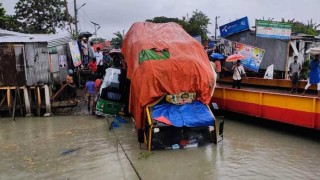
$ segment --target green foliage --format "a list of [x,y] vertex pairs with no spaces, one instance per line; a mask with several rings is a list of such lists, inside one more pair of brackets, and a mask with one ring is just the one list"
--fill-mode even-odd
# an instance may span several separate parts
[[102,43],[106,41],[106,39],[102,38],[98,37],[100,38],[93,38],[89,41],[96,43]]
[[302,67],[299,77],[300,80],[306,80],[308,78],[308,74],[310,70],[310,59],[307,59],[302,65]]
[[122,46],[123,41],[123,37],[121,33],[120,32],[119,30],[118,32],[114,33],[113,33],[116,37],[111,39],[110,43],[113,48],[121,48]]
[[284,21],[286,20],[283,18],[282,17],[282,22],[289,22],[292,23],[292,33],[303,33],[309,35],[316,36],[320,34],[317,32],[317,28],[320,27],[320,24],[314,23],[311,18],[311,20],[308,20],[308,23],[306,24],[302,22],[291,20]]
[[65,23],[68,19],[64,13],[63,9],[64,5],[64,2],[60,0],[19,0],[15,7],[16,16],[18,20],[21,24],[21,31],[28,33],[56,33],[56,28],[63,28],[65,25]]
[[19,23],[16,19],[15,16],[6,15],[6,11],[5,10],[2,6],[2,3],[0,3],[0,28],[2,29],[14,31],[19,31]]
[[308,25],[310,26],[304,24],[301,22],[294,22],[292,25],[292,32],[295,33],[302,33],[315,36],[318,35],[317,30],[316,32],[316,28],[315,30],[312,24],[312,26]]
[[188,33],[192,36],[202,35],[201,36],[202,40],[204,41],[208,39],[207,34],[208,32],[207,27],[210,23],[210,18],[202,12],[197,10],[195,11],[193,11],[193,13],[190,19],[189,19],[186,17],[182,17],[182,19],[176,18],[170,18],[162,16],[160,17],[156,17],[152,19],[147,19],[146,21],[150,22],[159,23],[174,22],[181,25],[187,33]]
[[181,24],[183,20],[181,20],[177,18],[168,18],[164,16],[159,16],[161,17],[156,17],[152,19],[147,19],[146,21],[148,22],[161,23],[174,22],[180,24]]

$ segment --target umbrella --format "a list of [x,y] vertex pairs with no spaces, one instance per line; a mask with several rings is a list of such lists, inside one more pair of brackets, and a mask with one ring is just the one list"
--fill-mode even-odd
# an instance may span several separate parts
[[244,59],[245,57],[245,56],[238,54],[234,54],[230,56],[226,59],[227,62],[231,62]]
[[225,59],[225,56],[219,53],[212,53],[210,56],[211,58],[220,60]]
[[92,33],[91,33],[87,31],[88,32],[82,32],[78,35],[84,37],[88,38],[86,37],[91,37],[92,35]]
[[314,47],[316,48],[311,48],[306,51],[306,53],[315,55],[319,55],[320,53],[320,47]]
[[113,49],[109,51],[109,54],[116,53],[120,53],[121,55],[121,49]]

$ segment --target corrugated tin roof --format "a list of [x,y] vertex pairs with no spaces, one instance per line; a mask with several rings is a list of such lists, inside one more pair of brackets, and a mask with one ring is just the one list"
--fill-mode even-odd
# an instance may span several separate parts
[[67,43],[71,41],[72,41],[72,40],[69,35],[65,34],[37,34],[36,37],[42,40],[46,40],[47,43],[48,41],[48,47],[53,47],[66,44]]
[[0,43],[23,43],[40,42],[47,42],[47,40],[31,36],[20,35],[18,36],[6,36],[0,37]]
[[4,36],[0,37],[0,43],[21,43],[40,42],[48,42],[48,47],[52,47],[62,45],[67,43],[71,41],[71,39],[69,35],[63,34],[15,34],[17,35],[12,35]]
[[4,30],[5,29],[0,29],[0,37],[3,36],[14,36],[21,35],[25,35],[27,34],[12,31]]

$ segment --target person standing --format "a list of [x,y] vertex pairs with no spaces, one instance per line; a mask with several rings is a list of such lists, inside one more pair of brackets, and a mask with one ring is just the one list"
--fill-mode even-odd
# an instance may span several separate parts
[[103,58],[104,70],[110,67],[111,67],[111,56],[110,58],[109,52],[105,51],[107,52],[103,52]]
[[90,60],[94,58],[95,58],[95,52],[93,47],[94,43],[92,42],[91,41],[88,49],[89,51],[89,56]]
[[97,72],[97,69],[96,58],[92,58],[94,59],[91,59],[88,65],[88,67],[92,73],[93,74]]
[[66,77],[66,81],[67,85],[66,89],[67,89],[69,100],[70,103],[73,103],[72,98],[75,98],[76,96],[76,87],[74,83],[72,75],[73,75],[73,70],[71,69],[68,70],[68,75]]
[[89,77],[89,81],[87,83],[86,81],[85,91],[84,89],[85,97],[89,98],[88,99],[88,110],[90,114],[90,110],[92,115],[94,114],[94,106],[93,108],[94,104],[95,90],[95,83],[92,78],[93,77]]
[[103,55],[101,51],[99,50],[101,50],[100,47],[97,47],[97,51],[95,55],[97,64],[97,73],[101,76],[103,76]]
[[297,62],[298,57],[296,56],[294,56],[294,62],[291,63],[289,67],[289,73],[292,83],[292,88],[290,92],[291,93],[295,93],[293,92],[297,93],[298,83],[299,78],[299,74],[302,68],[300,63]]
[[246,74],[244,68],[241,64],[241,61],[239,60],[238,59],[235,65],[234,64],[232,68],[233,74],[233,83],[232,88],[238,87],[236,88],[239,89],[240,89],[242,78],[242,76],[246,77],[247,80]]
[[320,55],[315,55],[315,57],[310,63],[310,69],[308,81],[307,85],[306,85],[304,90],[302,94],[304,96],[306,92],[306,91],[311,85],[315,84],[317,85],[318,97],[319,99],[320,97],[320,64],[319,59]]
[[87,40],[85,39],[83,39],[83,42],[81,44],[83,55],[83,64],[86,68],[89,62],[89,58],[88,47]]

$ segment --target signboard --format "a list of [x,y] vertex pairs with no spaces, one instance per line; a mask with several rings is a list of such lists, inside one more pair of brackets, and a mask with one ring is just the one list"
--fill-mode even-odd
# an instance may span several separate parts
[[69,42],[70,53],[71,53],[73,63],[75,67],[76,67],[82,64],[81,59],[80,51],[79,50],[77,41],[71,41],[73,42]]
[[223,54],[227,55],[231,55],[233,54],[232,51],[233,46],[232,45],[232,41],[222,38],[220,40],[220,49]]
[[235,53],[242,55],[246,57],[241,61],[241,64],[243,64],[243,66],[253,71],[258,72],[259,68],[265,52],[265,50],[255,47],[247,45],[241,43],[235,42],[235,46],[234,44],[235,49]]
[[221,37],[225,37],[242,31],[250,29],[249,28],[249,24],[248,19],[249,18],[245,17],[243,18],[242,18],[219,27]]
[[66,55],[59,55],[58,58],[60,68],[67,68],[67,59]]
[[262,20],[256,20],[256,36],[259,37],[267,38],[284,39],[290,39],[291,33],[291,29],[292,25],[291,23],[281,22],[270,21]]

